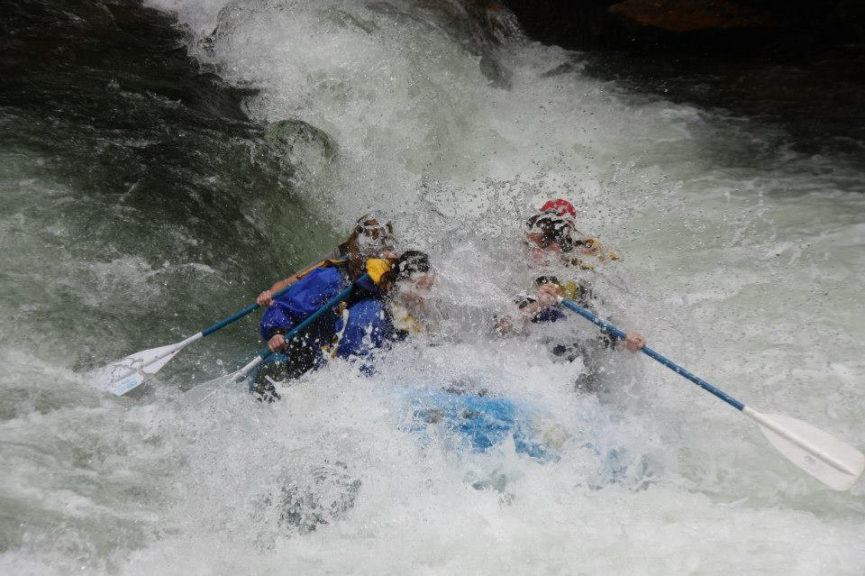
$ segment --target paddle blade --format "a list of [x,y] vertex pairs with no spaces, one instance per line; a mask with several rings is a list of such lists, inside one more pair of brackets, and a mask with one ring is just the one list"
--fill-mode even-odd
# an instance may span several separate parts
[[178,344],[171,345],[138,352],[108,365],[94,372],[93,377],[94,384],[98,387],[117,396],[122,396],[142,384],[147,376],[156,373],[176,355],[183,347]]
[[765,415],[747,408],[743,411],[758,422],[763,433],[772,445],[783,455],[797,466],[835,490],[846,490],[852,487],[865,471],[865,456],[855,448],[805,422],[782,415]]
[[209,381],[197,385],[185,391],[184,396],[184,400],[187,404],[192,405],[200,404],[208,399],[221,389],[224,385],[235,382],[236,373],[220,376]]

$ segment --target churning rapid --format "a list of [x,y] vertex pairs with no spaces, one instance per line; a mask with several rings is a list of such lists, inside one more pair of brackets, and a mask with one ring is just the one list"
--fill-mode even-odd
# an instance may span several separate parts
[[[865,308],[858,281],[865,273],[865,155],[860,144],[798,147],[783,128],[635,94],[584,74],[584,55],[529,42],[505,12],[480,22],[450,2],[298,0],[153,0],[149,9],[100,4],[80,17],[43,7],[37,17],[62,19],[50,41],[34,42],[3,60],[10,72],[2,93],[0,156],[0,361],[0,572],[7,574],[685,574],[861,574],[865,563],[865,485],[835,493],[781,458],[743,415],[642,355],[617,351],[604,368],[605,393],[574,392],[580,364],[555,361],[540,334],[506,339],[490,335],[488,323],[532,283],[520,241],[526,217],[547,198],[566,196],[577,208],[579,225],[620,254],[597,282],[608,318],[645,334],[651,346],[751,406],[802,419],[860,448],[865,444]],[[259,291],[330,250],[368,210],[391,217],[401,248],[429,251],[439,277],[432,296],[443,315],[438,333],[393,346],[370,379],[351,364],[337,360],[283,388],[280,403],[255,403],[244,387],[225,383],[205,403],[190,403],[185,390],[242,366],[260,348],[255,317],[240,322],[183,351],[138,393],[117,399],[92,387],[87,371],[139,350],[176,342],[253,301]],[[469,450],[446,428],[414,422],[412,399],[453,386],[471,387],[525,405],[557,452],[556,458],[532,458],[508,439],[483,452]],[[182,37],[158,11],[177,14]],[[60,69],[45,62],[75,53]],[[593,330],[575,316],[573,330]]]

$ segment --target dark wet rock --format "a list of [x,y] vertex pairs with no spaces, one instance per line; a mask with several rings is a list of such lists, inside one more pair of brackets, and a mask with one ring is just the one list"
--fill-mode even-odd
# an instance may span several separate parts
[[138,93],[147,93],[173,101],[178,101],[201,114],[201,120],[213,117],[242,121],[246,119],[240,107],[241,100],[246,94],[225,84],[211,71],[202,68],[186,51],[181,32],[174,28],[174,20],[169,16],[144,7],[135,1],[60,0],[54,1],[6,2],[0,22],[0,68],[3,72],[4,86],[0,95],[5,101],[33,108],[68,97],[79,103],[87,95],[95,104],[86,110],[93,118],[113,122],[117,116],[115,108],[96,105],[107,86]]
[[726,54],[731,52],[761,50],[787,38],[810,39],[802,49],[807,50],[811,41],[826,46],[865,42],[865,3],[860,0],[831,0],[791,3],[781,0],[501,0],[504,4],[516,14],[527,34],[546,43],[581,49],[619,49],[636,51],[653,50],[669,51],[694,50]]
[[320,170],[333,161],[338,151],[338,146],[335,140],[324,131],[308,123],[298,119],[291,119],[274,122],[266,126],[263,133],[263,138],[273,150],[275,155],[283,157],[292,165],[303,166],[308,170]]
[[578,70],[605,80],[614,80],[633,91],[654,93],[668,100],[724,110],[782,125],[793,134],[798,149],[817,151],[827,147],[860,157],[859,142],[865,141],[865,0],[833,0],[791,3],[775,0],[502,0],[519,18],[526,33],[535,40],[584,51],[572,63],[546,73],[552,75]]
[[646,26],[674,32],[690,32],[699,30],[718,29],[771,27],[777,25],[774,19],[766,12],[724,0],[624,0],[609,7],[609,12],[619,15],[640,26]]
[[455,16],[464,18],[472,30],[474,35],[484,39],[484,41],[493,44],[501,44],[509,40],[517,39],[522,37],[522,31],[514,14],[500,2],[488,0],[461,0],[457,2],[445,0],[429,0],[430,4],[437,5],[441,10],[450,11]]
[[[243,101],[252,91],[231,86],[188,54],[185,35],[170,15],[145,7],[137,0],[35,0],[16,2],[0,1],[0,149],[16,162],[3,168],[36,175],[45,186],[59,188],[67,198],[61,210],[47,210],[42,219],[47,223],[57,219],[70,234],[62,249],[85,268],[115,261],[140,262],[144,270],[159,270],[159,284],[166,291],[162,306],[137,308],[125,296],[100,304],[71,295],[65,306],[87,311],[73,329],[85,335],[79,345],[83,356],[74,363],[83,369],[146,346],[133,340],[153,329],[175,326],[182,334],[213,322],[213,309],[235,307],[278,269],[291,269],[317,256],[318,247],[331,232],[296,196],[296,167],[266,144],[261,127],[245,117]],[[77,282],[100,295],[123,289],[89,273]],[[45,333],[58,334],[56,319],[45,319]],[[117,323],[118,314],[136,321]],[[106,341],[117,349],[106,350]],[[123,332],[126,324],[134,335]]]
[[450,16],[449,29],[460,31],[462,36],[469,40],[462,42],[470,52],[480,57],[479,65],[482,73],[494,87],[506,89],[511,86],[511,73],[501,62],[497,54],[498,47],[505,42],[524,38],[517,17],[501,3],[487,0],[462,0],[455,2],[444,0],[429,0],[430,4]]
[[279,479],[277,493],[270,497],[270,502],[278,508],[277,524],[281,529],[302,534],[314,531],[320,526],[339,520],[353,507],[362,484],[360,480],[355,478],[349,473],[347,465],[338,461],[303,468],[299,474],[286,473]]

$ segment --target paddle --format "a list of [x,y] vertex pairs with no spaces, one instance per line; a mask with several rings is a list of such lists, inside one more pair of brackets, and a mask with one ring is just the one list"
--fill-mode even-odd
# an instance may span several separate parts
[[[291,330],[284,337],[286,342],[295,337],[325,312],[331,309],[339,303],[347,298],[358,283],[369,278],[369,274],[364,274],[351,285],[335,296],[330,300]],[[267,346],[259,351],[258,356],[232,375],[232,379],[236,382],[240,382],[257,366],[269,357],[273,353]]]
[[[645,345],[641,350],[650,357],[701,387],[756,421],[771,444],[784,456],[800,468],[835,490],[846,490],[852,487],[865,470],[865,456],[855,448],[806,423],[787,416],[763,414],[747,406],[684,369]],[[564,306],[595,324],[618,339],[625,339],[626,334],[574,302],[566,299],[559,299]]]
[[[239,370],[227,376],[223,376],[201,384],[186,391],[186,399],[193,404],[199,404],[215,393],[216,389],[212,384],[229,380],[235,382],[241,382],[257,366],[274,353],[267,347],[263,347],[255,358]],[[364,274],[351,285],[346,288],[305,319],[289,332],[284,335],[286,343],[296,336],[323,314],[347,298],[358,283],[369,278],[369,274]]]
[[[198,333],[172,345],[137,352],[93,372],[94,384],[100,388],[117,396],[122,396],[142,384],[148,376],[155,374],[166,365],[169,361],[185,347],[215,332],[260,308],[259,304],[255,303],[248,306],[231,316],[212,325]],[[292,288],[293,283],[271,297],[275,299],[283,295]]]

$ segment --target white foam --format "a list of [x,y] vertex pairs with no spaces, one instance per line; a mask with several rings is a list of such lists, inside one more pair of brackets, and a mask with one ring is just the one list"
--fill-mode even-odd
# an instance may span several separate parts
[[[580,365],[554,363],[537,337],[491,340],[481,324],[530,284],[532,271],[519,264],[521,224],[532,207],[565,188],[578,208],[581,229],[597,234],[624,258],[610,267],[604,297],[620,328],[640,328],[654,348],[748,403],[807,420],[861,447],[865,321],[857,279],[863,273],[862,186],[843,164],[775,150],[784,134],[748,132],[748,125],[685,106],[634,98],[578,72],[542,76],[574,55],[533,44],[509,46],[498,56],[512,73],[510,90],[492,87],[474,57],[409,2],[253,1],[223,2],[157,0],[151,5],[176,9],[199,41],[219,25],[212,52],[194,43],[194,54],[217,65],[227,80],[263,89],[247,106],[255,119],[264,122],[296,117],[327,131],[341,146],[337,163],[299,191],[340,228],[371,207],[393,215],[404,246],[429,250],[439,271],[442,305],[471,313],[471,329],[458,325],[428,349],[405,344],[382,358],[379,377],[370,380],[340,361],[301,379],[273,406],[260,405],[230,385],[195,410],[184,407],[181,392],[166,384],[138,400],[92,400],[82,407],[15,400],[21,415],[1,423],[3,462],[14,462],[16,473],[5,477],[3,495],[44,513],[0,560],[8,573],[67,573],[182,574],[341,573],[374,574],[679,573],[856,574],[865,562],[860,486],[845,494],[831,493],[784,461],[738,413],[645,357],[621,355],[614,364],[614,390],[602,398],[575,394],[570,387]],[[542,464],[516,452],[512,440],[485,454],[460,453],[435,433],[422,440],[403,426],[410,413],[401,400],[404,388],[463,378],[479,379],[498,394],[537,405],[566,436],[561,461]],[[277,499],[291,483],[308,488],[318,466],[361,483],[352,506],[307,534],[281,522]],[[140,281],[162,272],[143,261],[118,257],[90,270],[94,277],[126,286],[148,307],[162,295],[160,285]],[[33,358],[5,355],[17,381],[44,377],[51,370],[20,371]],[[326,503],[340,498],[339,482],[312,486],[313,496]],[[213,271],[193,265],[194,282],[208,281]],[[212,356],[205,347],[192,358],[208,364]],[[21,223],[5,218],[4,235]],[[84,386],[61,377],[60,386]]]

